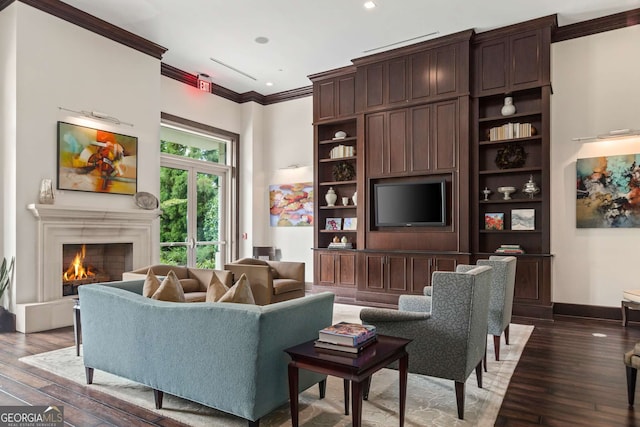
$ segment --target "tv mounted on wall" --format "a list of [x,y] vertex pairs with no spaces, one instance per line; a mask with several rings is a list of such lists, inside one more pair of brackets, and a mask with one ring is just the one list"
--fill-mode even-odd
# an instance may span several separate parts
[[442,226],[446,226],[446,180],[427,181],[400,183],[374,183],[373,190],[374,224],[378,227]]

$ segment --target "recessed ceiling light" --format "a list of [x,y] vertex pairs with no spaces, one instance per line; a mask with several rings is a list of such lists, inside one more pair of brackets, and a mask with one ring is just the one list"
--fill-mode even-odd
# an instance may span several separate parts
[[272,86],[275,85],[271,82],[266,82],[266,86]]
[[269,40],[268,38],[263,36],[258,36],[260,37],[256,37],[254,41],[259,44],[265,44],[269,42]]
[[367,9],[372,9],[376,7],[376,4],[372,1],[367,1],[364,3],[364,7]]

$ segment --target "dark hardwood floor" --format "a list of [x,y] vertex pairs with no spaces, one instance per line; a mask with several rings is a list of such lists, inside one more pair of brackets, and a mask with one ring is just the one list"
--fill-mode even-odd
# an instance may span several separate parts
[[[554,322],[515,318],[513,323],[534,324],[535,328],[512,378],[495,426],[636,426],[636,411],[627,405],[625,370],[622,357],[640,338],[640,325],[632,323],[626,328],[621,327],[619,322],[600,321],[559,317]],[[15,333],[0,333],[0,405],[64,405],[66,424],[82,427],[97,426],[183,426],[177,422],[141,408],[19,362],[20,357],[74,345],[72,327],[43,333],[25,334]],[[489,370],[494,363],[489,356]],[[600,333],[607,336],[593,336]]]

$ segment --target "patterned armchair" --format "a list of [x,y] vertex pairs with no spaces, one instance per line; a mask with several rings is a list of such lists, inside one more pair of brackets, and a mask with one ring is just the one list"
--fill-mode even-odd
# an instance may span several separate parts
[[409,372],[447,379],[454,380],[459,419],[464,419],[464,410],[465,382],[475,367],[478,385],[482,388],[482,363],[486,346],[487,322],[491,275],[491,268],[486,266],[478,266],[466,272],[434,272],[432,277],[433,293],[429,306],[430,310],[412,311],[366,308],[361,311],[360,316],[363,323],[375,325],[378,329],[379,334],[397,336],[414,340],[407,347],[409,354]]
[[[512,256],[490,256],[488,260],[478,260],[476,265],[485,265],[493,268],[492,275],[488,319],[488,334],[493,335],[495,360],[499,362],[500,348],[500,337],[504,331],[506,345],[509,345],[509,326],[512,315],[517,257]],[[399,309],[405,311],[430,311],[432,287],[424,287],[424,296],[402,296],[399,302]],[[458,265],[456,272],[464,272],[476,267],[472,265]]]

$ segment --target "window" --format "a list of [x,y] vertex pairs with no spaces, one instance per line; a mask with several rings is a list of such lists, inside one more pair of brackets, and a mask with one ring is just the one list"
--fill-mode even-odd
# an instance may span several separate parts
[[232,173],[238,135],[190,122],[169,120],[164,113],[160,133],[161,144],[160,175],[160,207],[163,212],[160,221],[160,260],[163,264],[222,269],[225,262],[230,261],[237,232],[231,219],[236,217],[235,180]]

